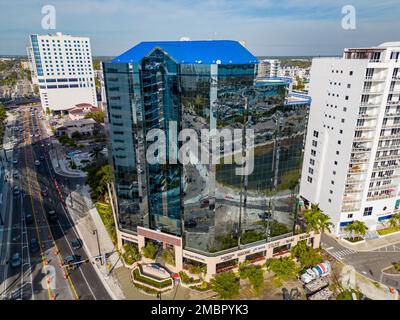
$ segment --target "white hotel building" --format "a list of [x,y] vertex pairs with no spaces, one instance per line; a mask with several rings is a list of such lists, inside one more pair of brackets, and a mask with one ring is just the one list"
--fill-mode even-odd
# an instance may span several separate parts
[[55,34],[41,35],[31,35],[28,49],[28,53],[33,77],[33,82],[39,86],[40,98],[44,109],[49,108],[54,111],[62,111],[71,108],[75,105],[81,103],[89,103],[97,107],[96,89],[95,85],[90,43],[89,37],[74,37],[70,35],[65,35],[61,33]]
[[335,233],[340,234],[341,228],[355,220],[360,220],[365,222],[370,231],[375,230],[394,213],[400,211],[399,179],[400,173],[400,42],[383,43],[377,47],[344,49],[343,58],[318,58],[313,60],[311,71],[310,94],[312,98],[304,156],[300,194],[306,203],[318,203],[321,209],[330,216],[335,226]]

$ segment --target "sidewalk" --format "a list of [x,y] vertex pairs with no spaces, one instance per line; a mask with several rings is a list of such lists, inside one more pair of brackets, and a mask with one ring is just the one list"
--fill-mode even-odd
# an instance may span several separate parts
[[365,242],[352,244],[346,241],[344,241],[332,234],[326,233],[324,233],[328,236],[336,240],[339,244],[348,249],[354,250],[356,251],[365,252],[377,250],[381,248],[399,243],[400,243],[400,234],[395,234],[384,237],[374,239],[366,240]]
[[[100,248],[101,254],[107,253],[108,257],[107,260],[111,266],[111,273],[107,272],[105,265],[95,264],[94,267],[99,277],[107,290],[113,299],[126,299],[124,294],[113,271],[118,268],[122,267],[123,265],[97,211],[93,206],[92,202],[89,195],[89,191],[87,186],[82,186],[79,191],[72,192],[67,198],[66,202],[70,215],[74,222],[77,231],[84,244],[85,249],[90,257],[99,256],[99,246]],[[92,231],[97,230],[97,235]]]

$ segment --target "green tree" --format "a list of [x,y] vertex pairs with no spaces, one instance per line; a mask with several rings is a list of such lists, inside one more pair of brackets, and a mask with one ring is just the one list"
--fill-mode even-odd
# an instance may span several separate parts
[[101,151],[103,150],[97,147],[94,147],[90,153],[89,153],[91,157],[97,161],[98,161],[101,155]]
[[311,208],[306,209],[304,213],[304,216],[307,222],[307,232],[312,231],[314,231],[318,233],[323,232],[326,230],[331,233],[331,229],[332,223],[330,222],[330,218],[328,215],[324,214],[322,210],[319,208],[318,204],[311,204]]
[[274,278],[274,282],[278,287],[282,286],[282,282],[294,279],[296,279],[299,270],[294,260],[289,257],[284,257],[286,258],[272,259],[267,260],[265,265],[267,269],[271,271],[275,274]]
[[142,248],[142,255],[147,258],[153,260],[156,258],[157,251],[157,247],[155,246],[153,242],[149,241],[148,241],[145,246],[145,247]]
[[367,229],[365,222],[357,220],[356,220],[351,223],[345,226],[345,231],[347,231],[350,235],[351,233],[351,238],[353,239],[357,237],[363,237],[366,235]]
[[100,123],[104,123],[105,115],[103,111],[98,111],[94,112],[90,112],[85,115],[85,118],[88,119],[90,118],[95,120],[96,122]]
[[140,254],[135,246],[129,243],[125,243],[123,246],[124,252],[122,256],[126,264],[131,265],[135,262],[140,260],[141,259],[141,255]]
[[232,273],[231,271],[216,275],[211,281],[210,281],[212,289],[217,293],[218,293],[221,299],[231,299],[239,294],[240,285],[239,280],[235,275],[233,272]]
[[87,178],[86,183],[90,186],[91,190],[91,194],[92,198],[97,200],[105,197],[108,191],[108,185],[112,180],[112,173],[110,165],[97,165],[85,169],[87,173]]
[[291,249],[291,253],[292,257],[297,259],[303,268],[313,266],[323,261],[323,260],[319,252],[319,249],[316,249],[312,247],[308,247],[305,240],[301,241],[300,241]]
[[170,265],[175,266],[175,260],[174,253],[169,249],[164,249],[162,253],[162,258],[166,263]]
[[389,220],[388,223],[391,228],[396,228],[398,226],[399,222],[397,219],[392,216]]
[[254,291],[258,294],[264,287],[264,279],[263,270],[261,266],[251,265],[242,264],[239,268],[239,275],[241,279],[248,279],[248,280]]

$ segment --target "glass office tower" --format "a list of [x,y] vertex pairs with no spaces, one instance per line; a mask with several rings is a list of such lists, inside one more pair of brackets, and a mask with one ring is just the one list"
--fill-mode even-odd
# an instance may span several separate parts
[[[272,240],[279,236],[293,232],[297,204],[296,200],[307,112],[305,108],[285,107],[286,83],[278,81],[256,81],[257,59],[236,41],[215,40],[211,41],[142,42],[110,62],[104,63],[104,68],[108,107],[109,132],[114,179],[114,190],[119,228],[126,232],[135,233],[138,226],[182,237],[185,249],[211,254],[229,249]],[[192,129],[200,139],[203,130],[216,130],[228,132],[254,130],[254,171],[248,176],[237,175],[235,170],[239,164],[229,162],[242,148],[248,153],[250,148],[245,139],[234,139],[231,145],[226,145],[221,138],[219,163],[194,161],[188,164],[171,161],[170,135],[178,136],[183,129]],[[152,142],[146,141],[152,129],[160,129],[166,133],[165,155],[168,163],[148,163],[146,156]],[[211,144],[207,141],[199,141],[198,156],[211,151]],[[178,150],[183,143],[177,140]]]

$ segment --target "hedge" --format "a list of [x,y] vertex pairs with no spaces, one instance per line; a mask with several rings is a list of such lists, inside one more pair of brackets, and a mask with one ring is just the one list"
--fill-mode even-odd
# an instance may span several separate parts
[[172,285],[172,279],[162,280],[164,281],[159,282],[143,276],[140,273],[139,269],[138,268],[133,271],[133,276],[135,280],[149,285],[153,286],[157,288],[164,288],[169,286]]

